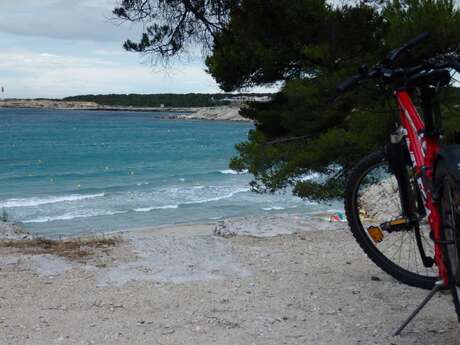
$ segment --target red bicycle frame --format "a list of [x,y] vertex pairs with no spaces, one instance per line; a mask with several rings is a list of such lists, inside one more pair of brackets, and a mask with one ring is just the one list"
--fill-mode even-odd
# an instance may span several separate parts
[[435,262],[439,270],[439,275],[447,287],[448,285],[448,278],[447,269],[444,263],[441,248],[441,218],[439,208],[436,202],[434,202],[432,192],[432,185],[425,180],[433,181],[433,173],[436,162],[436,159],[440,149],[439,142],[439,136],[424,136],[425,124],[420,116],[407,91],[396,91],[395,94],[399,107],[401,124],[404,130],[407,145],[417,179],[417,183],[421,191],[424,204],[428,217],[428,221],[430,225],[433,238],[435,242],[434,248],[435,252]]

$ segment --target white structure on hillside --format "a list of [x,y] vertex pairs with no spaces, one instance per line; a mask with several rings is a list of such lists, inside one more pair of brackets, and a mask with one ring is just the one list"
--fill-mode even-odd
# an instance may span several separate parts
[[271,100],[271,96],[254,96],[240,95],[242,96],[228,97],[221,100],[224,101],[234,103],[256,102],[268,102]]

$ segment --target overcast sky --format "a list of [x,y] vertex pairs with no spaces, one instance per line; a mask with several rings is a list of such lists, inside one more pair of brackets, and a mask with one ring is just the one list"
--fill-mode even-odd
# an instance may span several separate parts
[[5,97],[17,98],[56,97],[93,93],[152,93],[219,92],[218,87],[210,76],[204,72],[204,66],[201,58],[197,57],[185,63],[177,63],[166,71],[160,68],[155,69],[138,54],[124,51],[121,44],[128,38],[138,39],[140,27],[126,24],[117,27],[111,20],[111,12],[117,1],[111,0],[0,0],[0,83],[5,89]]

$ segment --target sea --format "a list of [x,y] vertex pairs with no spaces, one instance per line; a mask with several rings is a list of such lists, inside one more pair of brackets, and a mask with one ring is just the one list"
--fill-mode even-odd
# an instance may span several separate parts
[[228,168],[230,158],[236,154],[235,144],[245,141],[253,125],[249,123],[184,120],[168,119],[169,113],[160,113],[27,109],[0,109],[0,217],[5,213],[9,220],[20,223],[27,230],[42,236],[67,236],[160,226],[170,224],[206,222],[220,219],[258,214],[294,212],[307,215],[334,207],[296,198],[288,191],[270,195],[252,192],[249,186],[252,176],[246,172],[238,173]]

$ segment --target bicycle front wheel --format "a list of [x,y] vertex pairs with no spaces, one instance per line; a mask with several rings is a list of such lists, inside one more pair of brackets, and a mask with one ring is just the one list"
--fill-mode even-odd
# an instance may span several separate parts
[[443,258],[448,270],[449,280],[449,285],[451,289],[454,304],[457,315],[460,321],[460,187],[453,177],[446,176],[443,181],[442,187],[441,202],[442,230],[441,235],[444,243],[443,247]]
[[[345,207],[348,221],[351,231],[359,245],[373,262],[384,271],[403,283],[420,288],[431,289],[436,281],[438,274],[434,266],[430,267],[425,267],[418,247],[415,227],[390,232],[381,230],[381,223],[402,219],[403,215],[400,193],[400,184],[390,168],[384,152],[378,151],[362,159],[351,172],[345,199]],[[420,222],[419,230],[421,243],[427,256],[433,257],[434,245],[429,236],[429,226],[425,219]],[[414,192],[417,188],[415,180],[409,181]],[[371,232],[373,230],[377,231],[377,235]]]

